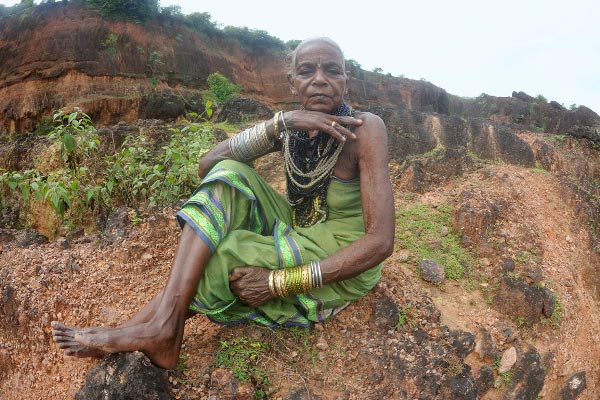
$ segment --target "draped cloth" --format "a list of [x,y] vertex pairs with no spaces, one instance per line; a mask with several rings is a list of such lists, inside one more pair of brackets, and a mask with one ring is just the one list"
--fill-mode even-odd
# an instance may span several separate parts
[[364,235],[364,225],[358,179],[349,181],[332,178],[327,194],[327,200],[330,208],[328,220],[308,227],[291,228],[292,210],[286,199],[271,187],[248,165],[232,160],[225,160],[215,166],[176,216],[181,228],[187,223],[207,243],[213,254],[198,285],[196,294],[190,306],[192,312],[206,314],[212,321],[225,324],[242,322],[250,320],[269,326],[284,325],[308,326],[315,322],[322,322],[348,303],[365,295],[378,281],[381,275],[382,263],[355,277],[314,289],[307,293],[273,299],[256,308],[252,308],[239,300],[231,291],[229,285],[229,275],[234,268],[240,266],[256,266],[271,269],[288,268],[322,259],[357,240]]

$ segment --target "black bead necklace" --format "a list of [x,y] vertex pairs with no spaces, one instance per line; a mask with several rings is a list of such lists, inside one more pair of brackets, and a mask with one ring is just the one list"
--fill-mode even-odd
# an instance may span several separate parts
[[[286,170],[287,190],[287,199],[293,209],[292,222],[294,226],[307,227],[324,220],[328,217],[329,209],[326,199],[327,191],[331,178],[333,170],[344,144],[326,133],[320,132],[314,137],[310,139],[308,132],[288,131],[283,135],[283,153]],[[342,116],[353,116],[353,109],[343,102],[340,107],[332,111],[331,115]]]

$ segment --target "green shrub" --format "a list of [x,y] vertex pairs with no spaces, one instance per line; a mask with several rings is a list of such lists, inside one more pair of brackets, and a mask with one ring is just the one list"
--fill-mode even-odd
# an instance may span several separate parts
[[231,83],[229,79],[218,72],[214,72],[208,76],[207,81],[210,91],[217,103],[221,103],[227,100],[236,96],[241,90],[241,86]]
[[214,144],[214,137],[210,126],[197,123],[189,123],[185,128],[171,128],[172,135],[169,144],[162,147],[158,154],[153,154],[144,136],[128,136],[123,143],[121,151],[110,157],[109,162],[112,166],[109,174],[106,179],[107,195],[131,207],[164,205],[188,196],[198,184],[197,170],[198,160]]
[[106,38],[106,39],[102,41],[102,45],[104,49],[105,52],[109,54],[115,54],[117,50],[116,46],[118,39],[118,35],[114,33],[109,33]]
[[89,116],[76,107],[74,111],[68,114],[61,109],[53,115],[54,128],[49,132],[48,137],[59,144],[60,152],[63,160],[68,167],[72,169],[77,165],[81,163],[83,157],[88,158],[92,156],[96,151],[100,141],[95,128]]
[[0,170],[0,205],[16,204],[27,205],[33,200],[46,203],[54,210],[60,221],[70,225],[79,224],[102,208],[114,208],[124,204],[135,209],[169,204],[179,199],[187,197],[198,184],[197,169],[198,159],[214,145],[213,127],[207,122],[189,122],[182,128],[170,128],[172,134],[169,143],[154,153],[145,136],[135,134],[126,137],[122,146],[115,154],[102,157],[97,154],[100,140],[89,116],[79,110],[67,114],[61,110],[54,115],[55,126],[48,135],[52,140],[51,146],[59,153],[62,167],[46,173],[39,170],[13,171]]

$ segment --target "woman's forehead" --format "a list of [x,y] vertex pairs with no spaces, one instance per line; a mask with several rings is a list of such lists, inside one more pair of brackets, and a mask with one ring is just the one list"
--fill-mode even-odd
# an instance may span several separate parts
[[317,61],[335,61],[343,65],[343,56],[341,52],[338,48],[327,42],[323,41],[314,41],[303,44],[297,51],[296,56],[296,65],[297,65],[303,62]]

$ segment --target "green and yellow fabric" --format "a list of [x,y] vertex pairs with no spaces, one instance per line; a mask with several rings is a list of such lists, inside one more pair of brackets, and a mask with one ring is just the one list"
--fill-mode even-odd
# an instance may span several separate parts
[[177,215],[179,225],[190,224],[214,252],[198,285],[197,293],[190,307],[193,312],[207,314],[211,320],[221,323],[236,323],[252,320],[269,326],[282,325],[298,325],[305,326],[328,319],[336,310],[365,295],[378,281],[381,275],[381,264],[353,278],[312,290],[308,293],[273,299],[257,308],[251,308],[237,299],[230,290],[228,277],[233,268],[240,266],[257,266],[271,269],[288,268],[322,259],[353,242],[364,235],[364,225],[358,180],[346,181],[333,178],[328,189],[329,216],[327,220],[308,227],[291,228],[292,209],[286,200],[263,180],[254,169],[245,164],[231,160],[219,162],[204,179],[199,187]]

